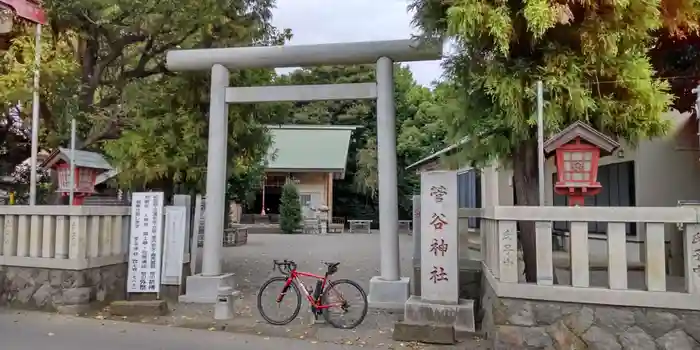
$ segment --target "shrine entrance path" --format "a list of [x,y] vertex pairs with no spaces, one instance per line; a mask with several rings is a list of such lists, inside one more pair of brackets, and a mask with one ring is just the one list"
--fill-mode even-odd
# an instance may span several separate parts
[[[354,330],[339,330],[325,324],[313,324],[307,308],[303,308],[298,319],[285,326],[272,326],[261,319],[256,307],[256,294],[262,283],[271,276],[280,274],[271,271],[273,259],[293,259],[301,271],[323,273],[321,261],[341,261],[338,273],[333,277],[355,280],[368,292],[370,278],[379,274],[379,232],[370,234],[334,234],[322,236],[310,235],[250,234],[246,245],[224,249],[224,262],[223,271],[236,274],[237,290],[241,291],[241,299],[237,300],[234,319],[224,322],[213,320],[213,306],[197,304],[172,304],[169,316],[127,319],[134,322],[157,324],[231,332],[253,334],[265,338],[276,337],[301,339],[313,344],[333,343],[342,345],[348,349],[362,348],[383,349],[485,349],[483,341],[472,339],[454,346],[436,346],[413,343],[396,342],[391,339],[394,323],[403,316],[383,311],[370,310],[364,322]],[[411,276],[412,237],[406,234],[400,234],[401,271],[403,276]],[[92,316],[111,318],[107,312]]]
[[[223,271],[236,274],[237,289],[244,293],[255,293],[265,280],[280,273],[271,271],[273,260],[289,259],[295,261],[300,271],[322,274],[326,268],[320,261],[340,261],[339,271],[332,277],[352,279],[358,283],[368,292],[370,278],[379,275],[380,259],[379,232],[374,230],[372,234],[349,234],[309,235],[256,234],[248,235],[248,244],[239,247],[225,248],[223,256],[224,262]],[[402,276],[412,276],[412,236],[400,234],[400,255]]]

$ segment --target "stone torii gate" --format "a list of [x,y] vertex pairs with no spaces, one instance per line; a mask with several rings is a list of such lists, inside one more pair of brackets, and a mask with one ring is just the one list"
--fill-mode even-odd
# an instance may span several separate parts
[[[235,286],[232,274],[221,274],[221,245],[224,226],[226,169],[227,157],[228,104],[285,101],[302,101],[360,99],[377,99],[377,121],[381,276],[373,277],[370,282],[369,302],[372,307],[395,309],[402,309],[409,296],[409,277],[400,277],[398,223],[398,206],[395,105],[394,96],[393,62],[436,60],[441,58],[441,47],[423,47],[413,40],[393,40],[388,41],[279,46],[179,50],[168,51],[166,60],[167,68],[172,71],[198,71],[211,70],[211,81],[206,189],[207,203],[205,218],[202,273],[187,278],[187,294],[180,298],[185,302],[214,303],[216,298],[219,285]],[[289,86],[229,87],[229,69],[275,68],[327,65],[371,64],[376,62],[376,83]]]

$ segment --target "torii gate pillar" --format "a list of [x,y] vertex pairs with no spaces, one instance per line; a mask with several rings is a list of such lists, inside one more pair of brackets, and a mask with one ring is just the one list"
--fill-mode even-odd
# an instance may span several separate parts
[[[441,47],[419,46],[415,40],[394,40],[388,41],[289,46],[249,47],[214,49],[173,50],[167,53],[167,67],[172,71],[211,70],[211,82],[209,136],[206,192],[207,206],[205,221],[202,274],[187,277],[187,295],[181,296],[181,301],[211,303],[216,301],[217,290],[220,285],[235,286],[232,274],[222,274],[221,265],[222,235],[224,222],[228,127],[227,104],[284,101],[300,101],[358,99],[377,99],[377,122],[380,244],[379,248],[381,275],[370,279],[369,303],[371,307],[402,310],[409,295],[410,278],[400,276],[398,222],[398,202],[395,105],[394,98],[393,62],[436,60],[441,57]],[[228,69],[277,68],[321,65],[366,64],[377,63],[376,83],[295,86],[229,87]]]

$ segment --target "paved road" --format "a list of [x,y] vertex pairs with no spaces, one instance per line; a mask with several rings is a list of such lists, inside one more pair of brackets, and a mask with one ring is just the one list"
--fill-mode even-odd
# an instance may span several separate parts
[[60,315],[30,312],[0,311],[0,350],[37,350],[41,349],[62,350],[122,350],[127,349],[150,350],[224,350],[248,350],[271,349],[300,350],[340,350],[360,349],[356,347],[289,339],[261,337],[258,336],[201,330],[192,330],[170,327],[80,318]]

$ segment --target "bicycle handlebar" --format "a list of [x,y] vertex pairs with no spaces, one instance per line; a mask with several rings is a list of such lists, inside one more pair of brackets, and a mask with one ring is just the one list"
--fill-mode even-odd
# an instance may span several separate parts
[[297,264],[293,261],[284,259],[283,261],[273,260],[273,271],[275,268],[283,274],[288,274],[292,271],[297,269]]

